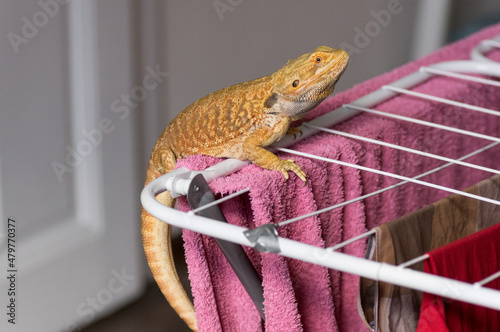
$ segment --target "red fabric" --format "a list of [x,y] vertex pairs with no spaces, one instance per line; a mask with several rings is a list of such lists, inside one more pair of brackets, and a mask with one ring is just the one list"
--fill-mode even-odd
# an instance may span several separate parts
[[[433,299],[434,297],[433,295],[425,293],[424,296],[421,312],[417,329],[418,332],[450,332],[446,324],[446,319],[444,309],[444,305],[442,301],[437,301]],[[425,299],[426,296],[432,298],[426,301]]]
[[[470,283],[477,282],[495,273],[500,270],[500,224],[491,227],[428,253],[430,258],[425,261],[424,271],[430,273]],[[425,293],[424,292],[419,323],[417,332],[436,331],[468,332],[477,331],[485,332],[492,331],[500,331],[500,311],[486,308]],[[483,286],[500,290],[500,277]],[[452,294],[450,289],[450,297],[460,294]]]

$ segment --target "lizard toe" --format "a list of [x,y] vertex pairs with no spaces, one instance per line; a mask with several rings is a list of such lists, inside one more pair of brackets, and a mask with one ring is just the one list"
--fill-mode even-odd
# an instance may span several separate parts
[[286,134],[289,135],[293,135],[294,139],[294,141],[297,137],[301,137],[302,135],[303,134],[301,129],[297,127],[290,127],[287,132]]
[[284,180],[282,181],[286,182],[289,178],[289,175],[287,171],[285,170],[283,170],[281,171],[284,176]]
[[305,173],[298,164],[296,164],[293,160],[289,159],[290,160],[280,160],[277,170],[281,171],[284,175],[285,177],[285,181],[289,179],[288,171],[292,171],[293,172],[303,181],[305,186],[306,180],[306,175]]

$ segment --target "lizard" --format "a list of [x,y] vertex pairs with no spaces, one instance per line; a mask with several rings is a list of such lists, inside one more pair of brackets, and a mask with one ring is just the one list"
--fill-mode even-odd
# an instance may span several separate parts
[[[176,116],[163,131],[153,148],[147,169],[146,184],[156,178],[173,170],[178,159],[191,155],[200,154],[218,157],[246,160],[265,169],[282,172],[286,181],[289,177],[288,170],[294,173],[306,184],[306,175],[299,165],[292,160],[281,159],[265,148],[280,139],[286,134],[298,134],[300,130],[289,125],[293,122],[300,119],[332,93],[338,80],[344,72],[349,60],[348,54],[344,50],[321,46],[310,52],[289,61],[279,70],[271,75],[231,86],[212,93],[194,102]],[[194,308],[179,280],[172,257],[171,238],[171,226],[155,218],[142,209],[141,217],[142,221],[141,230],[146,257],[154,278],[163,294],[172,307],[193,331],[197,331],[197,323]],[[156,198],[168,207],[174,207],[175,201],[167,190]]]

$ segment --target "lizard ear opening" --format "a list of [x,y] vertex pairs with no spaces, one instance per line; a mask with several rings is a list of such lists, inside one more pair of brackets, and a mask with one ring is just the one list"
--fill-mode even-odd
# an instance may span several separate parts
[[277,102],[278,98],[276,94],[274,93],[265,101],[264,106],[266,108],[272,108],[273,105]]

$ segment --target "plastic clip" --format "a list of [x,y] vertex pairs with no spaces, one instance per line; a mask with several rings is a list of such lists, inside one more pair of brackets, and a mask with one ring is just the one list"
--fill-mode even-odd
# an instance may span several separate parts
[[279,247],[278,237],[277,226],[276,224],[266,224],[257,228],[249,230],[243,232],[247,239],[253,244],[254,244],[254,248],[260,252],[267,253],[280,253],[281,251]]

